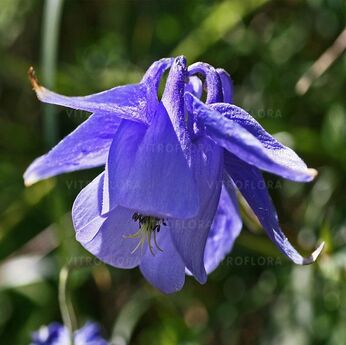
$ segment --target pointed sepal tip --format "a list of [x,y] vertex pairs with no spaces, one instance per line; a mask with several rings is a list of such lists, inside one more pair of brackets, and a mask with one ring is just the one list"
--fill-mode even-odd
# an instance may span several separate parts
[[303,265],[307,265],[311,264],[315,262],[322,251],[324,247],[325,243],[326,242],[322,242],[317,248],[308,258],[304,258]]

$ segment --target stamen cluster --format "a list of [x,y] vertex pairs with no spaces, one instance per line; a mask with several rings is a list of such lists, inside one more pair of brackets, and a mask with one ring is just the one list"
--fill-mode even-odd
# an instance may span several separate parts
[[156,237],[156,233],[160,232],[161,226],[162,225],[166,226],[165,220],[157,217],[149,216],[142,215],[136,212],[132,217],[133,220],[139,223],[139,230],[135,233],[127,236],[126,238],[140,238],[140,239],[136,247],[132,250],[131,254],[135,253],[140,247],[142,251],[145,241],[147,241],[149,249],[152,255],[155,256],[151,242],[152,234],[155,246],[159,251],[163,251],[158,245]]

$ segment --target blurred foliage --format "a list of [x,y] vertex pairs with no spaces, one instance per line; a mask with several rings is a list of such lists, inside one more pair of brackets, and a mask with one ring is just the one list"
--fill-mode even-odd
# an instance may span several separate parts
[[[308,267],[295,267],[280,255],[249,215],[233,251],[210,277],[206,286],[201,286],[189,278],[183,291],[173,296],[164,296],[149,286],[137,271],[124,271],[98,264],[92,268],[74,272],[71,278],[71,293],[81,324],[87,319],[97,320],[102,326],[105,336],[113,334],[114,344],[122,344],[121,339],[131,337],[131,344],[173,345],[178,344],[231,344],[338,345],[346,343],[346,105],[346,58],[345,53],[316,81],[304,96],[295,94],[295,86],[300,77],[333,42],[346,25],[345,1],[341,0],[225,1],[189,0],[165,1],[143,0],[71,0],[64,2],[58,47],[55,90],[67,94],[88,94],[120,84],[138,81],[144,70],[153,60],[173,54],[186,54],[190,64],[198,59],[224,68],[231,73],[235,86],[235,103],[248,110],[264,127],[298,152],[310,166],[317,168],[320,173],[315,182],[304,186],[266,175],[270,192],[278,209],[282,226],[288,237],[304,252],[309,252],[320,238],[327,242],[326,249],[316,264]],[[74,197],[97,174],[96,170],[68,174],[25,189],[21,176],[28,164],[46,150],[42,122],[45,107],[37,101],[26,79],[26,70],[33,64],[41,77],[42,26],[44,1],[0,0],[0,263],[0,344],[28,345],[30,333],[41,325],[60,319],[57,292],[58,270],[71,260],[93,260],[75,241],[69,213]],[[86,118],[86,114],[56,107],[59,137],[63,137]]]

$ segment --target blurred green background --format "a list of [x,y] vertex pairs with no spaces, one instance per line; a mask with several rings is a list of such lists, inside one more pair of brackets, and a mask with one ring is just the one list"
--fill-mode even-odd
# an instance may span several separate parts
[[344,0],[224,1],[198,0],[76,0],[54,1],[0,0],[0,304],[0,344],[27,345],[31,332],[41,325],[61,319],[58,300],[58,279],[60,267],[69,262],[86,263],[94,259],[75,241],[70,216],[70,209],[75,196],[100,171],[94,170],[68,174],[24,188],[22,174],[31,161],[84,120],[88,114],[40,104],[31,89],[26,74],[29,66],[34,65],[41,82],[66,95],[85,95],[125,83],[136,82],[152,61],[166,56],[185,54],[189,63],[201,60],[230,71],[235,84],[235,103],[249,111],[268,131],[296,150],[310,166],[319,169],[319,177],[309,185],[296,184],[267,175],[268,187],[277,207],[283,230],[302,253],[308,253],[323,239],[327,246],[316,264],[304,267],[294,266],[279,253],[244,206],[244,228],[231,253],[202,287],[189,277],[183,291],[173,296],[165,296],[153,289],[136,270],[123,271],[99,263],[72,273],[69,286],[80,324],[89,319],[100,323],[104,336],[119,345],[131,336],[131,344],[173,345],[220,344],[346,345],[346,74],[345,37],[338,41],[339,57],[333,56],[331,66],[312,83],[306,93],[298,92],[297,82],[318,58],[332,46],[345,27],[346,13]]

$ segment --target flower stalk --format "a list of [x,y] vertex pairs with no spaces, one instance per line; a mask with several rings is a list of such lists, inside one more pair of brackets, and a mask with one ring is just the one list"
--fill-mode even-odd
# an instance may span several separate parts
[[[59,33],[63,4],[63,0],[46,0],[44,4],[43,24],[42,31],[42,41],[41,56],[44,82],[47,86],[52,87],[54,86],[56,73]],[[57,142],[58,136],[58,119],[56,116],[56,111],[54,106],[46,106],[44,110],[44,139],[47,147],[52,147]]]
[[62,318],[64,325],[68,328],[69,337],[71,345],[75,344],[74,343],[74,335],[73,337],[74,332],[77,328],[77,320],[76,316],[71,299],[68,292],[68,281],[70,270],[68,264],[61,269],[59,277],[59,302],[60,310]]
[[73,306],[72,300],[68,290],[69,284],[69,280],[70,276],[74,270],[82,269],[83,268],[91,267],[96,263],[93,261],[87,261],[83,260],[81,261],[77,261],[71,260],[71,262],[63,266],[60,272],[59,277],[59,305],[62,318],[63,322],[67,329],[69,334],[70,344],[74,345],[74,335],[78,328],[78,322],[77,315]]

